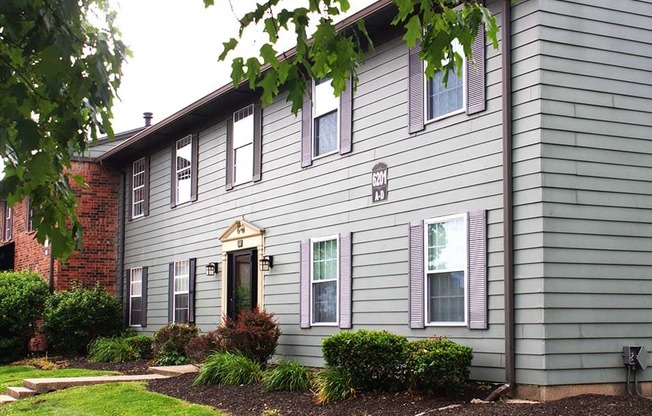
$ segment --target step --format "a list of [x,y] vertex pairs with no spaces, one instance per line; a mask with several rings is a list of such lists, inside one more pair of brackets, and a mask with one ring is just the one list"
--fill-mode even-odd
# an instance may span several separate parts
[[22,399],[22,398],[34,396],[37,393],[33,390],[25,387],[8,387],[7,390],[7,394],[12,397],[16,399]]
[[184,374],[191,373],[196,373],[200,370],[197,366],[190,364],[186,365],[168,366],[163,366],[149,367],[149,371],[153,373],[172,377]]
[[0,395],[0,405],[8,403],[15,402],[17,399],[8,395]]
[[82,386],[106,383],[109,382],[124,382],[145,381],[168,378],[168,376],[157,374],[147,374],[143,375],[128,375],[106,376],[73,377],[65,378],[48,378],[24,379],[24,386],[35,391],[38,394],[49,392],[75,386]]

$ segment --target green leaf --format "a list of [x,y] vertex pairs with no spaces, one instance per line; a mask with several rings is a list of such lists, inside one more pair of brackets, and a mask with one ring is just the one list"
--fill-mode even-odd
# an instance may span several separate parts
[[230,38],[229,41],[223,43],[223,48],[222,52],[219,56],[218,60],[220,61],[224,61],[229,52],[237,47],[238,43],[238,40],[234,38]]
[[408,21],[405,26],[406,32],[403,38],[407,44],[410,48],[415,46],[418,39],[421,39],[422,33],[422,26],[419,17],[415,15],[411,17]]

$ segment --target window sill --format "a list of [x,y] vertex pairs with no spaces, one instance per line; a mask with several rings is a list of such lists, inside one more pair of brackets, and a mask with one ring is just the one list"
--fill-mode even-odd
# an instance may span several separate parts
[[311,323],[311,327],[339,327],[339,322],[335,323]]
[[435,322],[433,323],[426,323],[425,326],[428,327],[467,327],[469,323],[463,322]]
[[445,114],[435,118],[425,120],[424,124],[427,125],[433,123],[452,117],[456,115],[465,113],[467,108],[463,107],[461,109]]
[[[322,154],[321,154],[317,156],[313,156],[312,159],[313,161],[327,157],[331,155],[337,154],[339,153],[339,149],[335,149],[335,150]],[[339,141],[339,138],[338,139]]]

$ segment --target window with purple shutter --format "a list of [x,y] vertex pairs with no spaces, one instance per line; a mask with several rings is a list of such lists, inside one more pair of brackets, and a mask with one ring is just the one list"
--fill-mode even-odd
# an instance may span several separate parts
[[[485,43],[484,28],[482,24],[472,46],[473,59],[465,59],[465,67],[461,75],[449,71],[447,83],[443,84],[443,73],[439,71],[435,73],[433,77],[426,80],[424,74],[424,62],[418,57],[422,47],[419,42],[408,51],[408,127],[409,133],[415,133],[424,129],[425,122],[435,121],[465,111],[469,115],[484,111],[486,104],[485,57]],[[453,47],[458,53],[462,53],[458,42],[454,42]]]
[[409,328],[423,328],[427,326],[466,325],[471,329],[486,329],[488,325],[487,313],[486,210],[413,222],[409,227]]

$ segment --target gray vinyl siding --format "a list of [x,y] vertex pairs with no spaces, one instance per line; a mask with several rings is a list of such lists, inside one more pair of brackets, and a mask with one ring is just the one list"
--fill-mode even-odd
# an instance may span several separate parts
[[541,125],[540,100],[541,89],[538,22],[540,18],[539,1],[525,1],[514,5],[512,11],[512,66],[513,174],[513,211],[514,277],[515,355],[516,381],[520,384],[542,384],[542,373],[545,367],[544,338],[545,331],[542,305],[544,301],[543,287],[544,283],[543,252],[542,248],[543,236],[540,143],[540,130]]
[[[623,345],[651,345],[652,239],[652,112],[652,1],[584,1],[536,1],[541,10],[536,15],[540,40],[533,49],[540,67],[537,76],[540,85],[526,92],[537,94],[532,121],[540,126],[540,143],[533,141],[531,168],[536,179],[532,181],[531,214],[539,213],[542,219],[531,222],[533,237],[519,241],[519,249],[536,251],[545,277],[537,295],[528,294],[527,302],[541,311],[531,317],[545,321],[544,332],[537,334],[543,342],[539,343],[532,337],[522,341],[519,350],[528,352],[517,361],[522,372],[518,382],[549,385],[623,382],[625,377],[621,354]],[[527,179],[519,178],[518,182],[525,191]],[[519,163],[527,163],[524,153]]]
[[[216,115],[215,125],[199,132],[199,200],[169,209],[170,152],[172,143],[151,154],[150,216],[127,222],[126,235],[125,268],[149,265],[148,332],[167,323],[168,262],[197,256],[196,317],[203,332],[214,329],[219,321],[223,270],[215,277],[205,277],[204,265],[222,259],[218,237],[239,217],[265,230],[265,253],[274,256],[274,266],[264,281],[264,307],[276,315],[283,332],[276,354],[291,357],[309,365],[322,365],[320,342],[340,329],[329,327],[299,328],[299,241],[352,231],[353,328],[384,329],[413,338],[447,335],[454,340],[474,348],[473,378],[503,381],[504,349],[503,309],[500,60],[499,51],[487,48],[487,110],[471,117],[461,114],[428,125],[418,135],[407,134],[407,47],[399,38],[379,46],[359,71],[360,82],[353,101],[353,152],[316,159],[309,168],[300,168],[300,113],[296,118],[282,96],[263,110],[262,181],[239,185],[225,192],[226,120],[230,113]],[[489,329],[472,331],[462,327],[428,327],[422,331],[408,329],[408,225],[411,221],[484,209],[488,210],[488,287]],[[389,201],[371,204],[371,169],[381,160],[389,166]]]

